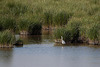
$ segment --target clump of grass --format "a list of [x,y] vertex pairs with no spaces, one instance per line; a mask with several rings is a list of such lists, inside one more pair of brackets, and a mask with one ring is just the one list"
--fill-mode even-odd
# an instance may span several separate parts
[[16,24],[16,20],[14,18],[10,17],[4,17],[2,22],[4,30],[8,29],[14,31],[15,31],[17,26]]
[[0,32],[0,45],[5,45],[10,46],[8,45],[13,45],[13,44],[15,41],[15,36],[8,30],[4,30],[6,31]]
[[30,24],[30,20],[25,18],[21,18],[21,20],[20,18],[18,24],[17,22],[19,30],[22,31],[27,31]]
[[42,28],[42,24],[39,22],[33,22],[35,23],[31,23],[29,26],[28,31],[30,35],[40,35],[41,33]]
[[78,42],[80,35],[80,30],[81,22],[79,20],[73,19],[74,20],[70,20],[68,24],[66,25],[67,26],[56,30],[55,29],[54,35],[56,39],[60,39],[61,36],[63,36],[65,41],[68,42],[72,42],[73,43]]
[[87,11],[88,15],[93,15],[97,13],[99,11],[100,7],[96,6],[91,6],[90,9],[89,7]]
[[71,30],[72,44],[74,42],[78,42],[79,36],[80,38],[80,33],[81,21],[79,19],[75,18],[71,20],[70,20],[68,25],[66,26],[69,26]]
[[93,42],[98,41],[100,40],[100,23],[95,23],[93,24],[92,25],[89,29],[88,33],[88,37],[89,39],[95,41]]
[[63,36],[65,31],[67,31],[63,28],[59,28],[54,31],[54,35],[56,39],[60,39],[61,37],[62,36]]
[[68,23],[68,21],[71,16],[71,14],[63,11],[58,13],[54,16],[54,24],[61,26],[62,26]]
[[63,38],[66,42],[70,42],[71,40],[71,31],[69,29],[63,28],[59,28],[55,30],[54,33],[54,37],[57,39],[61,39],[61,36],[63,36]]

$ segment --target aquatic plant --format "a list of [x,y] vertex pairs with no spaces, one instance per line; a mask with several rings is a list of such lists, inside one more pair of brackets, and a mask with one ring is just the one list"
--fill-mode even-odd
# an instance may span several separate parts
[[6,30],[2,32],[0,32],[0,45],[7,45],[5,46],[13,45],[15,41],[15,37],[11,32],[10,30]]

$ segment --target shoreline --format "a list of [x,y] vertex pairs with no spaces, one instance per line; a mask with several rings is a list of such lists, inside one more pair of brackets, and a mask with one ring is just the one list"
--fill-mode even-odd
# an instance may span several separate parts
[[0,45],[0,48],[14,48],[14,45]]

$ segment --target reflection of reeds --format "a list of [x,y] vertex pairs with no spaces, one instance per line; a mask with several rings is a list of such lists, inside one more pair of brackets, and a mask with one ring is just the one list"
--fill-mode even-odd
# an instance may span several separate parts
[[42,42],[42,38],[41,35],[20,35],[20,39],[23,40],[24,44],[30,44],[37,43],[41,43]]

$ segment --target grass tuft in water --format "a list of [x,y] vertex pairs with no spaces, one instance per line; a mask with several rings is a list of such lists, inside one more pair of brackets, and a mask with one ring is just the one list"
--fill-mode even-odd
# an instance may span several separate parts
[[10,30],[6,30],[2,32],[0,32],[0,45],[4,45],[8,46],[13,45],[15,41],[15,37],[11,32]]

